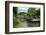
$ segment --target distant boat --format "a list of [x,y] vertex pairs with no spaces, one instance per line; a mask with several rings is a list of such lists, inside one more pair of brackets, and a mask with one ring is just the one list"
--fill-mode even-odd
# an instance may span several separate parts
[[33,19],[30,21],[40,21],[40,19]]

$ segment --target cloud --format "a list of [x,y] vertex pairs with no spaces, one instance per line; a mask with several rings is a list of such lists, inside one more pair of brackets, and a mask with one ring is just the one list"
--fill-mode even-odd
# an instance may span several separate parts
[[24,7],[19,7],[18,10],[18,12],[27,12],[28,10],[28,8]]

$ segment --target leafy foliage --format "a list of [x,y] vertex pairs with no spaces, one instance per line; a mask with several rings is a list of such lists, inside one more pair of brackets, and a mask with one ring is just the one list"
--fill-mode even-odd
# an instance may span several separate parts
[[28,11],[32,16],[40,16],[40,9],[36,10],[35,8],[29,8]]

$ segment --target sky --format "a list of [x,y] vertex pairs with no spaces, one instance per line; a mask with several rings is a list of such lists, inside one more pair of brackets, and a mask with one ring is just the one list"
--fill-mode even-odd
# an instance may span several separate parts
[[[28,7],[18,7],[18,11],[17,9],[18,13],[23,12],[28,12]],[[36,8],[37,11],[39,8]]]
[[18,7],[18,13],[21,12],[28,12],[28,8],[24,7]]

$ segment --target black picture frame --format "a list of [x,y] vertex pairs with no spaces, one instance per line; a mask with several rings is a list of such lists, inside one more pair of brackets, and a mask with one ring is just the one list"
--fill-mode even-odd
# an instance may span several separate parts
[[[7,34],[11,34],[22,33],[27,33],[38,32],[44,32],[45,30],[45,3],[41,3],[31,2],[26,2],[14,1],[5,1],[5,33]],[[18,3],[29,4],[37,4],[35,5],[39,4],[37,5],[43,5],[43,12],[44,10],[43,15],[43,24],[44,22],[43,27],[44,25],[43,30],[35,31],[28,31],[16,32],[9,32],[9,3]]]

